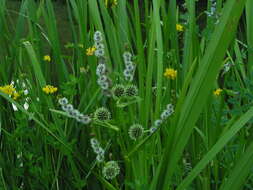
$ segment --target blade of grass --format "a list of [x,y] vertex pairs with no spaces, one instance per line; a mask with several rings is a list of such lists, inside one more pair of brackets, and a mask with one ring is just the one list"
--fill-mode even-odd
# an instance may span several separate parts
[[72,152],[72,149],[62,140],[53,133],[49,128],[49,127],[46,126],[41,122],[31,113],[30,113],[26,110],[19,104],[11,98],[9,97],[5,94],[1,92],[0,91],[0,96],[1,96],[11,103],[13,104],[21,111],[31,119],[33,120],[43,129],[49,134],[53,137],[60,143],[69,151]]
[[40,63],[38,59],[37,58],[36,54],[31,43],[27,41],[25,42],[23,42],[23,44],[25,47],[30,57],[33,69],[35,73],[36,77],[37,80],[38,78],[38,82],[41,89],[46,85],[46,82],[41,69],[39,63]]
[[[136,1],[133,2],[134,14],[134,21],[133,19],[134,25],[134,31],[131,33],[135,33],[136,40],[137,56],[138,54],[137,58],[136,63],[137,61],[139,84],[139,92],[141,97],[143,97],[145,92],[144,83],[146,70],[145,63],[144,46],[143,37],[141,21],[140,14],[139,1],[134,0]],[[143,124],[145,120],[145,111],[143,108],[145,107],[142,102],[140,102],[139,107],[141,115],[141,120]],[[146,75],[149,76],[146,80],[149,80],[151,76],[150,75]],[[151,31],[151,37],[152,35],[152,29]]]
[[253,64],[252,66],[253,60],[253,34],[252,36],[253,30],[253,1],[249,0],[247,0],[246,7],[246,14],[247,30],[247,35],[248,51],[248,69],[249,75],[251,78],[252,80],[253,74],[252,75],[253,70]]
[[156,42],[157,48],[157,76],[156,83],[157,91],[155,109],[155,117],[158,118],[160,113],[161,105],[162,90],[163,68],[163,41],[161,28],[160,17],[160,0],[153,0],[153,4],[154,10],[153,17],[155,25]]
[[183,78],[185,78],[188,71],[196,55],[195,51],[197,44],[195,43],[196,39],[195,34],[196,27],[195,18],[195,1],[188,0],[187,2],[189,13],[189,17],[188,21],[189,25],[189,29],[187,28],[185,32],[185,38],[183,58],[183,64],[182,62],[183,67],[182,70],[183,74]]
[[234,168],[226,180],[224,180],[224,182],[221,187],[220,190],[232,190],[230,189],[236,190],[240,190],[245,183],[245,181],[247,177],[252,170],[253,160],[253,142],[251,142],[251,143],[247,149],[236,163],[235,167]]
[[62,82],[64,82],[68,80],[69,78],[68,71],[64,61],[62,57],[60,44],[58,32],[56,22],[56,20],[53,7],[51,0],[46,0],[46,5],[44,10],[43,8],[43,15],[47,29],[48,33],[48,37],[51,43],[53,51],[53,55],[55,59],[54,63],[55,62],[57,66],[57,69],[61,72],[57,72],[59,80]]
[[204,169],[209,162],[214,159],[216,155],[220,152],[231,139],[238,133],[253,116],[253,108],[252,108],[249,110],[238,119],[229,129],[229,130],[224,133],[209,151],[205,155],[198,163],[188,175],[180,184],[177,189],[178,190],[183,190],[187,188],[191,183],[194,179],[194,178],[198,176],[200,172]]
[[212,39],[202,60],[193,82],[190,88],[189,93],[182,108],[179,113],[175,113],[180,115],[179,120],[176,126],[176,133],[174,137],[174,143],[173,147],[169,149],[165,147],[165,153],[161,162],[155,179],[151,187],[152,190],[158,189],[165,190],[169,187],[171,182],[171,178],[174,173],[178,162],[181,156],[185,146],[192,132],[194,125],[198,118],[205,104],[209,94],[213,84],[221,66],[222,60],[229,45],[231,41],[234,36],[236,27],[243,10],[246,0],[239,1],[235,0],[227,1],[227,2],[223,10],[221,20],[214,33],[213,34]]

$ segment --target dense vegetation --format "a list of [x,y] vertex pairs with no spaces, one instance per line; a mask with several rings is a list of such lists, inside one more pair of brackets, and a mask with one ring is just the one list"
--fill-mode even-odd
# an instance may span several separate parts
[[188,0],[184,1],[168,0],[67,0],[63,2],[50,0],[26,0],[18,1],[0,0],[0,176],[0,189],[7,190],[83,190],[169,190],[173,189],[180,190],[248,190],[253,189],[253,158],[252,123],[253,109],[252,105],[253,89],[253,0],[210,0],[202,1]]

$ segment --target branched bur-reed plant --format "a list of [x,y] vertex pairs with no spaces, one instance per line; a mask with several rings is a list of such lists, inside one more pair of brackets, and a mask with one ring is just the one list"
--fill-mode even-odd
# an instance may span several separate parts
[[[23,0],[19,2],[17,10],[12,10],[10,1],[0,0],[0,7],[0,185],[0,189],[49,190],[69,189],[114,190],[191,190],[227,190],[252,189],[253,181],[251,173],[253,164],[252,119],[253,114],[252,101],[253,86],[251,81],[253,72],[252,61],[253,5],[251,0],[206,0],[205,7],[199,7],[200,1],[186,0],[181,2],[174,0],[133,0],[68,0],[63,4],[47,0]],[[59,10],[65,11],[59,17]],[[66,27],[59,26],[65,22]]]

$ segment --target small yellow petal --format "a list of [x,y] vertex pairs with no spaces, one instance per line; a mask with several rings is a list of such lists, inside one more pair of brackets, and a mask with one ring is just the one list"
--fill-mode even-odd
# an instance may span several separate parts
[[16,100],[20,97],[20,94],[16,92],[13,94],[13,99]]
[[180,32],[182,32],[184,29],[182,25],[180,24],[176,24],[176,30]]
[[175,70],[171,68],[166,68],[165,73],[164,71],[164,75],[166,78],[174,80],[177,76],[177,70]]
[[51,57],[49,55],[45,55],[43,58],[44,61],[46,61],[50,62],[51,61]]
[[50,85],[47,85],[41,89],[47,94],[52,94],[56,92],[57,92],[58,88]]
[[216,96],[220,96],[223,90],[219,88],[217,89],[212,93]]
[[86,49],[86,55],[91,56],[93,55],[96,49],[94,46],[92,47],[90,47]]

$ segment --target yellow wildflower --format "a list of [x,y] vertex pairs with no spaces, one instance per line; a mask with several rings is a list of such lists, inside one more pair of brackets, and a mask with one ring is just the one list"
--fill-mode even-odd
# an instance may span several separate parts
[[219,88],[217,89],[212,93],[216,96],[220,96],[223,90]]
[[45,55],[43,58],[44,61],[46,61],[50,62],[51,61],[51,57],[49,55]]
[[15,100],[17,100],[20,96],[20,94],[18,93],[13,85],[14,84],[9,84],[11,85],[0,86],[0,90],[1,92],[6,94],[10,96]]
[[7,85],[3,86],[0,87],[0,91],[11,96],[11,94],[12,96],[15,91],[15,89],[12,84],[11,85]]
[[179,24],[176,24],[176,30],[180,32],[182,32],[184,29],[183,25]]
[[94,46],[92,47],[90,47],[86,49],[86,55],[88,56],[92,56],[94,53],[96,49]]
[[41,89],[47,94],[52,94],[56,92],[57,92],[58,88],[50,85],[47,85]]
[[13,99],[16,100],[20,97],[20,94],[18,92],[14,92],[13,95]]
[[165,73],[164,71],[164,76],[170,79],[174,80],[177,76],[177,70],[175,70],[171,68],[166,68]]
[[109,5],[111,7],[116,6],[118,2],[116,1],[118,0],[105,0],[105,5],[108,9]]

